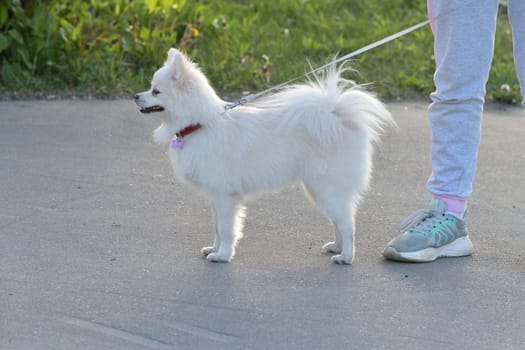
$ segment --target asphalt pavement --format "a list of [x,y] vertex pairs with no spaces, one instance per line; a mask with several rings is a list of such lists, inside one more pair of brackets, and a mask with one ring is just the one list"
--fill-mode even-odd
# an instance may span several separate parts
[[131,100],[104,101],[58,100],[0,102],[0,350],[203,349],[525,349],[525,118],[521,109],[490,104],[486,111],[474,194],[469,203],[469,228],[475,251],[472,257],[444,259],[424,264],[397,263],[384,260],[380,251],[395,234],[399,222],[414,210],[425,207],[430,199],[424,187],[429,171],[429,135],[424,102],[398,102],[388,104],[400,128],[388,130],[375,154],[374,178],[357,214],[356,259],[353,266],[336,266],[319,248],[333,237],[328,221],[307,201],[298,186],[258,196],[248,203],[245,237],[241,240],[236,257],[231,264],[210,264],[198,252],[213,240],[210,208],[203,197],[174,178],[165,150],[152,142],[151,133],[158,124],[156,117],[141,115]]

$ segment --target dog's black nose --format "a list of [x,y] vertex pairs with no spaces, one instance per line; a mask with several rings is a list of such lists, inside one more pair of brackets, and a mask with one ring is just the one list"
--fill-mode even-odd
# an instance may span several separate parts
[[139,94],[135,94],[134,97],[134,99],[135,101],[139,99],[140,98]]

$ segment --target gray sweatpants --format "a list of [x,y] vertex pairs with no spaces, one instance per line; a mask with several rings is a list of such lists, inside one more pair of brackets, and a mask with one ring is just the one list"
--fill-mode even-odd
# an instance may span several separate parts
[[[434,54],[436,62],[436,69],[434,77],[435,92],[431,94],[432,102],[428,111],[432,135],[431,145],[432,159],[432,173],[427,183],[427,188],[432,194],[459,197],[465,199],[471,195],[473,179],[476,171],[478,148],[480,141],[482,115],[486,85],[493,56],[498,0],[428,0],[427,5],[434,35]],[[508,12],[513,32],[515,65],[519,77],[522,96],[525,96],[525,0],[508,0]]]

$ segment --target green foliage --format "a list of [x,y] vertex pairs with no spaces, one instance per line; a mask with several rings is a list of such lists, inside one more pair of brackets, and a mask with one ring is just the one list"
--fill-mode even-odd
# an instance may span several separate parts
[[491,69],[491,75],[487,85],[488,98],[497,101],[512,104],[520,103],[522,99],[521,97],[518,78],[514,66],[514,62],[512,44],[512,35],[506,14],[502,11],[497,29],[497,38],[495,44],[495,54]]
[[[32,94],[42,92],[112,95],[125,94],[144,89],[156,68],[163,63],[168,47],[177,47],[184,51],[200,65],[219,92],[238,95],[245,91],[258,91],[301,75],[311,67],[326,63],[337,54],[343,55],[425,19],[426,7],[420,0],[356,0],[352,1],[334,0],[315,1],[307,0],[244,1],[164,0],[27,0],[22,3],[18,0],[4,0],[0,4],[0,93]],[[373,82],[373,89],[385,98],[426,96],[433,89],[432,78],[434,67],[432,52],[432,34],[428,27],[362,55],[350,64],[358,72],[349,77],[361,83]],[[502,13],[499,27],[493,73],[488,85],[489,96],[497,100],[515,102],[519,100],[519,89],[512,62],[512,46],[506,18]]]
[[165,48],[177,44],[184,35],[187,25],[179,24],[180,13],[186,1],[158,0],[132,1],[119,0],[107,1],[100,0],[78,1],[51,0],[46,2],[36,0],[30,7],[24,8],[18,0],[0,4],[0,59],[2,66],[0,74],[3,89],[10,90],[82,90],[92,93],[112,93],[127,90],[127,85],[134,82],[137,78],[151,73],[151,67],[163,61]]

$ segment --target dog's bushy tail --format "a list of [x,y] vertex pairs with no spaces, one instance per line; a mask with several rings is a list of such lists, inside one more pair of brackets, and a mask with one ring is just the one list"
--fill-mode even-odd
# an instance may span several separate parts
[[[392,116],[383,103],[376,97],[370,93],[363,90],[363,88],[357,85],[355,85],[341,92],[334,107],[334,114],[342,119],[344,124],[349,127],[352,127],[367,131],[367,133],[372,141],[378,141],[380,135],[386,126],[395,126],[396,124]],[[331,84],[337,84],[332,81]]]
[[345,129],[350,128],[366,132],[370,141],[378,141],[381,133],[387,125],[396,125],[391,115],[380,100],[352,81],[342,78],[342,74],[349,69],[342,66],[338,68],[332,67],[314,75],[306,84],[293,85],[263,100],[259,106],[265,108],[277,108],[287,113],[286,117],[282,119],[282,123],[301,125],[306,129],[308,133],[325,145],[332,145],[337,144],[339,139],[345,135]]

